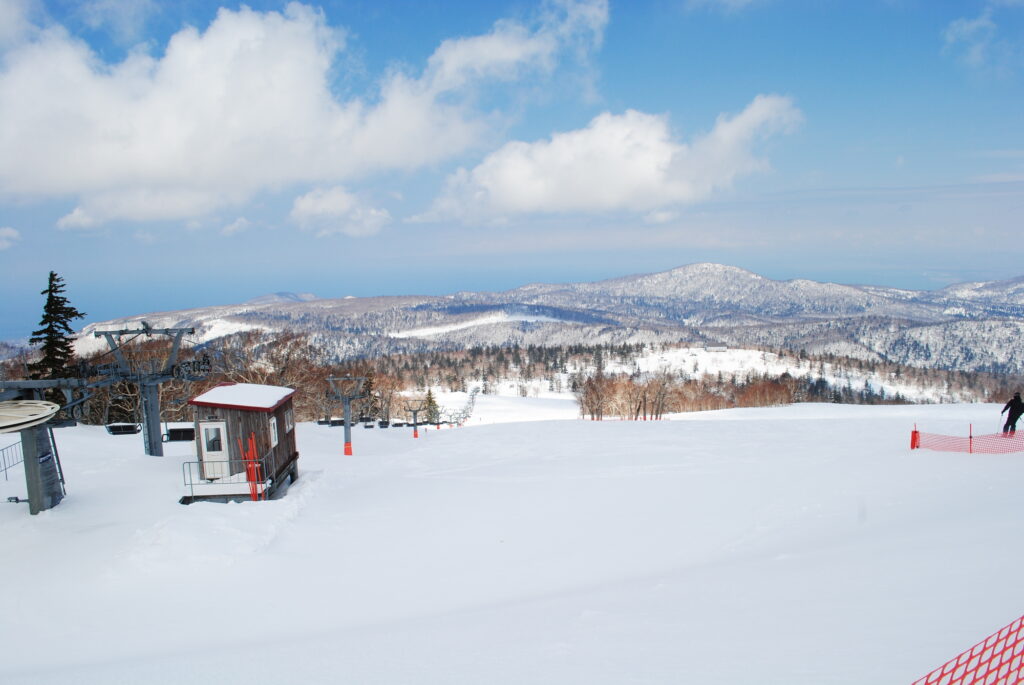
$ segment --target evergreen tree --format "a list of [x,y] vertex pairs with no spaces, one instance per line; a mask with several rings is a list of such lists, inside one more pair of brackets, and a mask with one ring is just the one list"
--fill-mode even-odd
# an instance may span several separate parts
[[43,356],[38,362],[31,364],[29,368],[34,378],[55,378],[66,377],[68,373],[67,365],[73,354],[71,337],[73,330],[70,324],[74,320],[86,316],[68,303],[64,295],[65,285],[63,279],[51,270],[47,288],[40,293],[47,296],[39,329],[33,332],[29,342],[33,345],[39,345]]
[[433,395],[432,390],[428,389],[426,396],[425,414],[427,423],[440,423],[440,408]]
[[365,397],[361,401],[361,415],[369,417],[377,417],[380,413],[380,403],[379,398],[376,393],[375,375],[373,371],[369,370],[365,374],[366,379],[362,387],[362,393]]

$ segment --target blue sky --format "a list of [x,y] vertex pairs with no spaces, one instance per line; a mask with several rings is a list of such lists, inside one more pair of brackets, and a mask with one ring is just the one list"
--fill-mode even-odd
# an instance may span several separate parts
[[359,0],[312,3],[126,0],[0,0],[0,295],[5,303],[0,338],[25,337],[38,322],[48,270],[64,275],[71,300],[92,321],[143,312],[227,303],[284,290],[332,297],[506,289],[530,282],[594,280],[709,260],[739,266],[769,276],[933,289],[954,282],[1024,276],[1024,0],[716,0],[451,2]]

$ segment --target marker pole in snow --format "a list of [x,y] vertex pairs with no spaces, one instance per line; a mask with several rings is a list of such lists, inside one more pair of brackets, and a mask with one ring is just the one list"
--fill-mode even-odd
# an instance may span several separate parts
[[343,400],[344,439],[344,454],[351,457],[353,454],[352,446],[351,427],[352,418],[351,417],[351,399],[346,396]]
[[351,429],[352,418],[351,413],[351,404],[353,400],[364,398],[366,395],[363,391],[366,377],[343,376],[345,377],[331,377],[327,379],[331,386],[332,398],[341,401],[343,406],[344,428],[344,456],[353,456]]
[[425,410],[427,406],[427,399],[408,399],[404,401],[405,409],[413,415],[413,438],[419,438],[418,427],[418,413]]

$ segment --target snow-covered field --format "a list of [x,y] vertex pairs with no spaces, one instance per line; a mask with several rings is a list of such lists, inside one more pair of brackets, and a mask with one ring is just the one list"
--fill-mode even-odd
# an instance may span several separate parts
[[[70,494],[57,508],[32,518],[23,504],[0,504],[0,683],[12,684],[215,683],[779,683],[909,683],[1023,614],[1024,457],[909,451],[910,428],[954,434],[993,432],[999,427],[998,405],[868,406],[811,405],[687,414],[659,422],[592,422],[574,419],[575,407],[552,400],[480,396],[474,420],[463,429],[424,430],[416,441],[407,429],[354,429],[355,457],[342,457],[342,429],[299,424],[300,479],[280,501],[181,506],[181,462],[193,458],[190,444],[168,443],[166,458],[144,457],[141,436],[108,436],[101,428],[79,427],[56,431]],[[15,469],[0,494],[25,496],[22,472]]]
[[[876,393],[883,392],[891,398],[898,394],[912,402],[935,403],[973,402],[977,396],[973,390],[956,390],[926,379],[913,380],[882,372],[830,363],[815,363],[760,350],[722,347],[687,347],[653,346],[645,352],[625,362],[610,353],[605,362],[605,373],[651,375],[664,373],[696,379],[706,376],[743,380],[749,376],[778,377],[785,373],[798,378],[822,379],[835,389],[849,388],[855,391],[869,389]],[[570,363],[568,373],[554,374],[559,388],[552,389],[546,378],[534,378],[530,380],[504,379],[493,383],[493,391],[501,395],[555,398],[566,397],[573,372],[593,374],[595,370],[593,363]],[[442,392],[440,388],[434,388],[435,393]]]
[[809,377],[813,379],[822,378],[835,389],[849,387],[856,391],[868,388],[875,392],[884,391],[889,398],[899,394],[911,401],[933,403],[972,401],[975,397],[966,391],[957,392],[933,383],[917,383],[872,371],[843,367],[830,363],[820,363],[778,356],[774,353],[750,349],[717,347],[668,347],[658,350],[652,350],[640,356],[631,365],[612,360],[606,366],[606,371],[614,373],[655,373],[663,371],[682,372],[693,378],[699,378],[703,375],[744,378],[748,374],[764,374],[774,378],[786,373],[798,378]]

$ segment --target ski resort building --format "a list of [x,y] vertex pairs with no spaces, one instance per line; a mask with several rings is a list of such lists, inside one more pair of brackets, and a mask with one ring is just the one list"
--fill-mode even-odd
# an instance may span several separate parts
[[294,481],[298,478],[293,400],[294,390],[286,387],[241,383],[221,384],[190,400],[189,404],[195,407],[195,432],[197,461],[184,463],[184,481],[187,492],[181,501],[186,504],[200,500],[224,501],[246,499],[258,500],[272,497],[285,480]]

